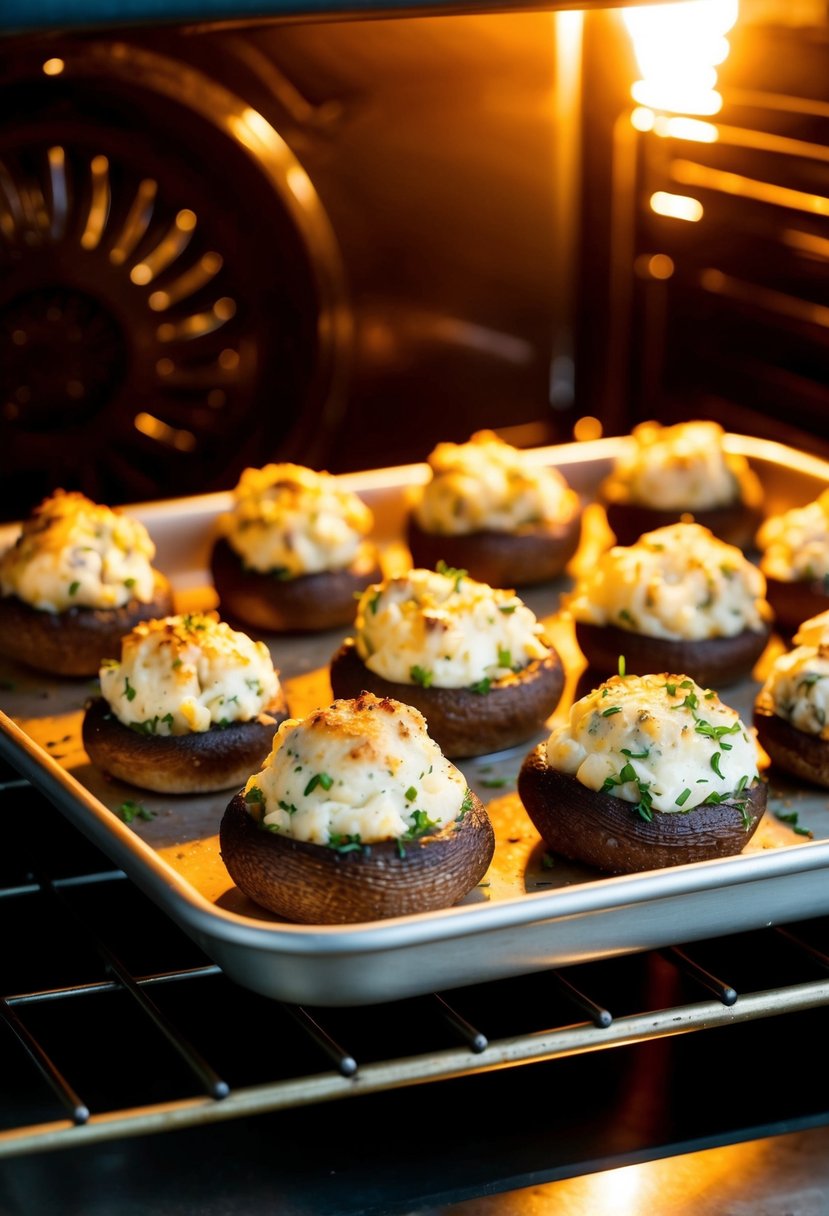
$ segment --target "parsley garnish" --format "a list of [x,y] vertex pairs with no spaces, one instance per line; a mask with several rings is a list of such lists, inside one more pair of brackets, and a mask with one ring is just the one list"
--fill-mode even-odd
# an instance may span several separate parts
[[133,701],[136,695],[136,691],[130,684],[129,677],[125,677],[124,693],[123,694],[129,702]]
[[492,681],[489,677],[485,677],[469,686],[469,690],[474,693],[482,695],[487,694],[490,690]]
[[264,805],[264,797],[261,789],[254,785],[244,793],[244,801],[249,804]]
[[450,567],[443,559],[439,559],[436,565],[436,571],[445,577],[454,579],[455,583],[454,590],[457,592],[464,577],[466,577],[468,572],[466,569]]
[[498,665],[501,667],[505,667],[510,668],[512,664],[511,650],[499,646],[498,651]]
[[80,586],[80,582],[76,580],[71,582],[68,589],[68,594],[73,597],[77,592]]
[[321,786],[325,791],[329,790],[333,784],[333,778],[326,773],[322,772],[313,775],[308,782],[304,790],[304,796],[308,796],[317,786]]
[[335,851],[343,854],[352,852],[361,851],[363,847],[360,835],[336,834],[329,834],[328,847]]
[[440,824],[436,821],[432,821],[428,816],[427,812],[417,809],[412,812],[412,823],[408,830],[403,834],[403,839],[412,840],[424,835],[435,828],[440,828]]
[[515,612],[519,604],[508,604],[504,605],[499,605],[498,610],[502,613],[506,615],[511,614]]
[[417,791],[414,786],[410,786],[405,793],[405,797],[408,802],[416,801],[417,796]]
[[433,682],[433,672],[418,665],[413,665],[410,669],[410,677],[413,683],[417,684],[425,688],[429,688]]
[[147,821],[152,820],[155,816],[156,812],[148,810],[139,802],[132,800],[126,800],[118,807],[116,812],[125,823],[130,824],[137,818]]
[[457,819],[462,820],[468,811],[472,810],[473,806],[473,795],[471,789],[467,788],[463,798]]
[[382,592],[379,588],[368,602],[368,608],[372,615],[377,614],[378,606]]

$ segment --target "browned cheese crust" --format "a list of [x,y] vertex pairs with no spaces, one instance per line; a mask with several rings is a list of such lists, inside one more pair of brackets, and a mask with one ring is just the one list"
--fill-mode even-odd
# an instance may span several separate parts
[[829,788],[829,740],[801,731],[775,713],[769,696],[759,695],[755,704],[753,718],[758,740],[773,764],[780,769],[815,785]]
[[35,609],[15,596],[0,597],[0,653],[51,675],[79,677],[97,676],[102,661],[120,653],[121,639],[141,621],[170,615],[173,611],[173,597],[169,581],[161,574],[155,571],[155,593],[149,604],[133,599],[122,607],[107,609],[75,607],[59,612],[52,612]]
[[541,583],[557,577],[577,550],[581,533],[581,512],[577,511],[572,517],[561,522],[553,522],[529,526],[513,533],[490,530],[484,530],[461,535],[444,535],[424,531],[412,513],[408,516],[406,536],[414,567],[434,569],[441,560],[452,567],[465,569],[471,578],[497,588],[513,588]]
[[366,691],[414,706],[425,716],[429,733],[448,758],[473,757],[504,749],[526,741],[540,728],[557,706],[563,692],[565,677],[560,657],[552,646],[547,657],[533,661],[520,672],[492,684],[487,693],[476,693],[467,688],[428,688],[386,680],[367,668],[358,654],[354,639],[346,639],[332,659],[330,666],[331,687],[336,698],[353,698]]
[[745,811],[749,818],[748,827],[735,800],[715,805],[699,806],[686,813],[654,813],[650,822],[639,816],[632,804],[604,792],[589,790],[573,776],[559,772],[547,765],[546,744],[540,744],[526,756],[518,777],[518,793],[531,821],[551,852],[613,874],[641,872],[737,854],[742,851],[755,832],[767,805],[767,786],[762,780],[748,791]]
[[811,581],[782,581],[767,576],[767,588],[766,597],[772,608],[776,627],[785,637],[791,637],[805,620],[829,610],[829,593],[822,580]]
[[125,725],[117,718],[104,698],[96,698],[87,705],[82,725],[82,741],[89,759],[99,770],[127,783],[155,792],[177,794],[199,794],[234,788],[245,783],[250,775],[262,767],[270,751],[278,725],[289,716],[283,694],[267,711],[273,722],[269,723],[254,720],[177,736],[142,734]]
[[625,546],[633,545],[642,534],[684,520],[691,520],[709,529],[716,537],[743,550],[750,549],[757,529],[762,521],[762,507],[742,500],[722,507],[689,511],[661,510],[634,503],[605,499],[600,491],[599,500],[605,508],[608,524],[616,538],[616,543]]
[[771,626],[766,626],[762,631],[746,630],[735,636],[694,640],[656,638],[609,625],[601,626],[583,622],[575,622],[575,637],[590,669],[605,676],[617,673],[619,656],[624,656],[626,673],[633,675],[646,675],[654,671],[682,672],[704,687],[718,687],[734,683],[748,676],[765,649],[771,633]]
[[245,625],[267,632],[318,632],[352,623],[356,612],[355,596],[381,578],[382,574],[375,545],[365,543],[354,563],[346,569],[282,579],[272,574],[247,570],[228,542],[222,538],[216,541],[211,551],[210,570],[223,615]]
[[484,805],[471,793],[471,805],[462,819],[432,835],[409,841],[385,841],[344,853],[328,847],[299,841],[260,828],[247,810],[240,791],[227,806],[220,825],[220,853],[231,877],[241,891],[253,901],[284,919],[304,923],[324,924],[362,922],[441,909],[453,905],[482,880],[494,856],[494,832]]

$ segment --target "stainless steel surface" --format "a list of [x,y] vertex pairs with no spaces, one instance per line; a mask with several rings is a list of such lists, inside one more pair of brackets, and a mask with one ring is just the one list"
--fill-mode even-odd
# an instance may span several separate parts
[[[814,917],[829,911],[829,813],[824,795],[771,776],[771,809],[760,832],[741,856],[612,879],[559,861],[545,867],[543,849],[513,790],[518,767],[528,747],[460,764],[470,783],[488,803],[497,833],[496,858],[485,882],[460,905],[446,911],[345,927],[288,925],[261,913],[231,886],[218,854],[217,831],[226,796],[173,799],[147,795],[102,778],[88,763],[79,743],[80,719],[91,686],[80,682],[52,682],[7,665],[0,674],[7,684],[0,750],[238,983],[277,1000],[326,1006],[369,1004]],[[158,541],[158,565],[171,575],[181,605],[211,603],[204,562],[214,516],[227,500],[221,495],[136,508]],[[730,446],[747,454],[761,473],[769,510],[811,499],[829,480],[829,465],[789,449],[740,436],[730,436]],[[341,634],[307,639],[269,639],[294,713],[303,713],[331,698],[326,667]],[[345,477],[374,507],[388,569],[405,565],[409,557],[399,541],[407,489],[425,476],[422,465]],[[538,461],[557,463],[588,500],[623,439],[535,450]],[[568,688],[555,717],[566,710],[583,666],[566,623],[556,615],[560,586],[547,586],[524,597],[548,627],[568,666]],[[125,799],[138,797],[155,818],[126,826],[114,812]],[[726,699],[747,716],[757,684],[754,679],[730,691]],[[775,817],[784,805],[814,837],[805,842]],[[577,560],[589,560],[589,541]]]

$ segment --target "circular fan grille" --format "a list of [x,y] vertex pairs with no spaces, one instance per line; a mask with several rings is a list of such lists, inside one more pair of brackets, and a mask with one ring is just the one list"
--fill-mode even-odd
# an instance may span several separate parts
[[[325,284],[334,282],[331,241],[315,248],[292,201],[296,192],[279,184],[298,168],[286,152],[279,165],[264,165],[227,127],[237,99],[193,71],[185,82],[169,62],[136,50],[131,72],[124,71],[124,48],[108,59],[98,47],[89,73],[89,47],[82,70],[66,71],[58,81],[32,76],[6,87],[0,125],[0,420],[2,424],[2,508],[6,518],[18,516],[58,484],[113,504],[226,487],[246,464],[277,458],[304,458],[324,422],[333,384],[332,353],[321,346],[332,301],[324,299]],[[219,123],[203,117],[217,104],[224,107]],[[176,80],[196,107],[174,97]]]

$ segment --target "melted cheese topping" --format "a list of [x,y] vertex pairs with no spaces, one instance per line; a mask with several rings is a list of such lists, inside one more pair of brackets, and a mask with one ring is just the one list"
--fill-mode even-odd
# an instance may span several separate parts
[[411,706],[365,693],[355,700],[339,700],[302,720],[290,719],[280,726],[264,769],[250,778],[244,790],[247,808],[265,828],[296,839],[346,850],[385,840],[406,840],[425,836],[462,817],[468,807],[467,782],[459,770],[447,760],[427,732],[425,718]]
[[142,733],[168,736],[207,731],[213,724],[225,725],[257,719],[273,702],[281,688],[267,646],[219,621],[216,613],[193,613],[142,622],[122,639],[121,660],[107,660],[100,669],[101,692],[120,722]]
[[245,469],[234,491],[234,508],[218,520],[219,531],[249,569],[286,578],[346,568],[354,561],[364,539],[373,528],[373,514],[359,496],[342,488],[333,475],[288,463]]
[[760,567],[768,577],[785,582],[822,580],[829,576],[829,490],[825,490],[814,502],[803,507],[795,508],[766,519],[758,530],[756,541],[762,551]]
[[76,606],[101,609],[118,608],[133,600],[149,603],[155,594],[155,577],[151,564],[156,548],[142,523],[108,507],[95,504],[81,493],[58,490],[43,501],[23,524],[21,533],[14,545],[0,557],[0,590],[3,595],[14,595],[36,609],[57,612]]
[[424,530],[432,533],[456,535],[485,530],[513,532],[527,526],[570,520],[579,510],[579,498],[556,468],[533,465],[522,452],[501,440],[491,431],[475,432],[466,444],[439,443],[428,457],[431,475],[414,509],[417,521]]
[[748,790],[758,778],[757,751],[753,738],[734,710],[722,703],[715,692],[702,690],[691,678],[680,675],[613,676],[572,706],[568,721],[553,731],[546,746],[549,766],[573,776],[588,789],[607,792],[634,804],[645,819],[652,811],[682,814],[705,802],[718,802]]
[[793,638],[795,645],[804,645],[816,647],[822,643],[829,644],[829,610],[803,621]]
[[735,636],[746,630],[762,631],[772,612],[765,598],[766,586],[763,573],[746,559],[741,550],[717,539],[708,529],[693,523],[678,523],[646,533],[632,547],[615,546],[601,554],[593,566],[585,571],[571,593],[561,598],[564,607],[575,620],[596,625],[612,625],[644,635],[668,639],[698,639]]
[[550,651],[542,640],[542,628],[532,611],[510,590],[495,589],[466,576],[464,571],[438,572],[415,568],[404,576],[384,580],[367,588],[360,598],[355,619],[355,641],[358,654],[368,668],[388,681],[446,688],[478,686],[477,691],[485,692],[489,682],[502,679],[526,667],[530,661],[545,657]]
[[826,641],[811,645],[800,645],[776,659],[758,696],[758,701],[771,704],[774,713],[804,733],[829,739],[829,630],[824,635]]
[[711,509],[736,503],[750,485],[753,495],[759,494],[759,486],[744,457],[725,453],[723,449],[723,429],[714,421],[692,421],[665,427],[654,420],[635,426],[631,433],[633,446],[620,457],[603,487],[604,496],[611,501],[630,502],[660,510],[683,511]]

